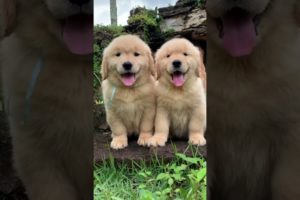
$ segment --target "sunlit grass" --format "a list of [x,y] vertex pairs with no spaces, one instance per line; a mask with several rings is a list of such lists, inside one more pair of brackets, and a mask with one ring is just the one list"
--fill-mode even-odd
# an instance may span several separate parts
[[194,156],[190,157],[185,156],[184,154],[176,153],[176,157],[172,161],[168,162],[161,160],[154,156],[153,157],[149,164],[144,161],[125,163],[118,163],[112,158],[106,161],[101,164],[95,165],[94,176],[94,200],[118,200],[122,199],[127,200],[174,200],[180,200],[201,200],[206,199],[206,162],[203,158]]

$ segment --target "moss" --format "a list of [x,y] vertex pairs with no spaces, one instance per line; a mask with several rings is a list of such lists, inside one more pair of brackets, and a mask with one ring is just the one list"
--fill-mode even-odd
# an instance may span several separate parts
[[206,3],[206,0],[195,0],[197,4],[198,7],[204,8]]
[[101,67],[102,57],[103,50],[104,48],[96,44],[94,44],[94,48],[93,61],[93,71],[94,79],[93,84],[94,88],[98,88],[100,85],[100,71]]
[[147,42],[151,42],[151,36],[155,35],[160,32],[159,22],[160,20],[158,17],[157,10],[149,10],[143,7],[139,7],[134,9],[127,21],[129,26],[135,26],[137,31],[138,29],[142,33],[141,37]]
[[121,34],[122,34],[122,33],[124,30],[125,29],[121,26],[110,26],[96,25],[94,28],[94,33],[100,32],[109,33],[115,36],[117,36]]
[[166,30],[166,31],[162,33],[163,38],[168,38],[172,36],[173,36],[176,31],[173,29],[170,29]]
[[128,21],[127,21],[129,25],[138,23],[149,26],[153,26],[154,27],[158,25],[156,17],[156,15],[155,11],[151,10],[146,10],[146,9],[142,11],[129,17]]
[[124,33],[124,28],[121,26],[110,26],[96,25],[94,28],[94,44],[93,49],[94,47],[93,60],[93,77],[94,75],[93,83],[95,98],[97,98],[98,99],[100,95],[99,90],[101,83],[101,74],[100,76],[101,67],[103,52],[104,48],[110,43],[112,39]]

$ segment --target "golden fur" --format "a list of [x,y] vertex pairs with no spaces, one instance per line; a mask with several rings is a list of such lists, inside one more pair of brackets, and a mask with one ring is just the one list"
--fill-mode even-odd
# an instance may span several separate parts
[[[8,36],[1,41],[0,46],[2,81],[7,113],[9,118],[10,131],[12,136],[14,163],[18,174],[25,186],[26,192],[31,200],[85,200],[92,199],[92,154],[92,133],[93,129],[92,106],[92,56],[77,56],[70,53],[61,42],[60,33],[60,25],[50,12],[46,3],[41,0],[0,0],[0,37]],[[31,100],[30,113],[24,118],[24,111],[26,107],[24,99],[27,92],[29,83],[32,78],[33,69],[40,57],[44,58],[44,64],[35,85]],[[65,1],[56,2],[57,7]]]
[[[206,124],[206,101],[204,83],[200,76],[203,72],[203,63],[202,56],[199,50],[186,39],[172,39],[164,44],[157,52],[155,56],[155,63],[158,74],[158,84],[156,88],[157,92],[157,103],[155,125],[155,135],[149,140],[148,145],[153,146],[164,146],[168,138],[169,132],[178,137],[188,137],[191,144],[198,145],[205,145],[206,141],[204,135]],[[184,77],[185,81],[183,87],[175,87],[171,82],[171,74],[173,70],[172,62],[177,60],[182,62],[181,70],[185,73]]]
[[[211,0],[207,2],[208,18],[208,57],[207,61],[208,87],[208,127],[207,131],[208,159],[208,188],[210,200],[241,200],[263,200],[267,199],[278,200],[289,200],[300,199],[299,185],[300,165],[299,159],[300,145],[300,95],[299,91],[300,85],[299,75],[300,71],[300,34],[297,22],[293,17],[295,12],[298,17],[299,11],[294,11],[295,5],[298,0],[247,0],[241,1]],[[264,13],[257,27],[258,34],[255,48],[251,54],[240,58],[231,57],[221,46],[218,30],[214,20],[230,8],[240,6],[254,14]]]
[[[154,89],[155,81],[155,70],[153,64],[153,60],[150,48],[140,39],[136,36],[132,35],[124,35],[114,39],[104,51],[102,66],[102,76],[103,80],[102,85],[103,95],[106,109],[107,121],[112,130],[112,138],[111,147],[114,149],[120,149],[124,148],[128,145],[127,136],[133,133],[139,134],[138,145],[145,145],[148,139],[152,136],[155,111],[155,93]],[[123,84],[120,77],[123,69],[122,66],[124,62],[131,62],[133,66],[131,71],[135,72],[136,80],[133,86],[128,87]],[[120,57],[115,55],[120,52]],[[136,53],[140,54],[137,56],[133,55]],[[115,89],[115,95],[113,95],[113,90]]]

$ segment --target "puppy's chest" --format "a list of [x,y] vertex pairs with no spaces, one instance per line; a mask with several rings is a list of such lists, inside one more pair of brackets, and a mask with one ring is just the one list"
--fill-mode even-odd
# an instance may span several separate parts
[[116,94],[116,97],[112,98],[110,103],[113,110],[114,110],[118,113],[122,113],[125,116],[135,116],[139,118],[139,116],[141,116],[145,109],[154,106],[154,100],[151,104],[151,98],[155,98],[153,97],[144,95],[126,94],[120,92],[120,94]]
[[120,91],[119,90],[119,94],[117,91],[115,97],[109,102],[105,103],[111,105],[106,105],[109,110],[113,111],[115,115],[119,118],[126,127],[128,132],[134,133],[138,133],[139,131],[139,127],[143,116],[146,111],[147,113],[146,109],[153,109],[154,111],[155,107],[154,96],[153,97],[148,95],[139,95],[135,94],[135,95],[128,93]]
[[197,108],[203,103],[201,100],[200,95],[194,94],[196,93],[180,92],[168,92],[162,91],[159,96],[158,99],[158,103],[159,105],[164,107],[172,114],[184,113],[188,113]]
[[[171,94],[166,93],[166,95],[159,96],[158,98],[158,102],[159,106],[161,106],[168,112],[168,116],[170,120],[170,130],[173,134],[177,136],[181,136],[187,133],[188,129],[188,125],[192,115],[195,109],[199,109],[202,103],[201,100],[200,96],[198,96],[192,93],[175,93]],[[204,107],[203,105],[203,109],[205,109]]]

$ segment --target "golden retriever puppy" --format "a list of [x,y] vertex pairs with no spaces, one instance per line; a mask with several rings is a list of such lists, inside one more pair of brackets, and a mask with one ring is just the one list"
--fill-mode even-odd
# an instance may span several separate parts
[[102,76],[103,80],[102,85],[103,94],[108,124],[110,125],[112,132],[112,138],[111,147],[114,149],[120,149],[125,148],[128,144],[128,140],[127,136],[133,133],[139,134],[138,144],[144,146],[149,138],[152,136],[155,113],[155,93],[154,89],[155,83],[155,72],[151,50],[141,39],[133,35],[124,35],[114,39],[104,51],[102,65]]
[[166,42],[157,52],[155,56],[155,63],[158,74],[158,84],[156,88],[157,92],[157,102],[155,124],[155,135],[149,140],[148,145],[153,146],[164,146],[168,138],[169,132],[178,137],[189,138],[189,143],[196,145],[205,145],[206,141],[204,135],[206,124],[206,99],[205,95],[204,82],[199,76],[204,73],[200,66],[203,66],[202,56],[199,51],[192,43],[185,39],[176,38]]
[[93,165],[92,159],[93,151],[93,121],[92,112],[93,100],[92,77],[92,54],[93,32],[92,1],[50,0],[0,0],[0,35],[2,39],[0,47],[2,83],[13,146],[13,157],[16,170],[24,185],[30,200],[87,200],[92,199],[93,187],[92,175]]
[[208,173],[208,188],[210,200],[267,200],[291,200],[300,199],[300,161],[299,157],[300,147],[300,81],[299,77],[300,71],[300,57],[299,0],[242,0],[238,1],[220,0],[208,0],[207,4],[208,20],[208,56],[207,61],[208,87],[207,91],[208,97],[208,127],[207,131]]

